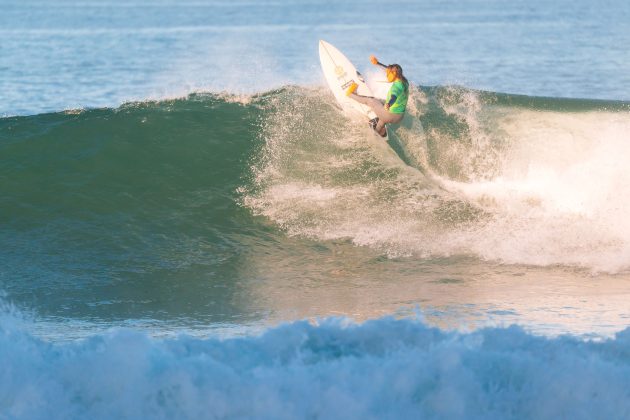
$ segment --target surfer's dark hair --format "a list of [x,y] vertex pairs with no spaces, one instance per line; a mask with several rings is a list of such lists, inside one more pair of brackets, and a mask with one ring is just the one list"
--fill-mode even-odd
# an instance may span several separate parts
[[398,64],[391,64],[387,66],[388,70],[392,71],[396,74],[397,78],[400,78],[407,89],[409,87],[409,83],[405,76],[403,75],[403,71],[401,66]]

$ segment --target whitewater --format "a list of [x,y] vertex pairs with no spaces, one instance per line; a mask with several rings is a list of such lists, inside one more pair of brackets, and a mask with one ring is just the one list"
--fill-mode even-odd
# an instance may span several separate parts
[[588,343],[568,337],[549,339],[530,336],[519,328],[481,330],[467,334],[447,333],[418,323],[388,319],[367,322],[359,326],[340,320],[330,319],[316,326],[303,322],[281,326],[255,338],[221,340],[211,339],[201,340],[183,336],[176,339],[154,340],[136,332],[116,331],[77,343],[53,346],[4,325],[0,340],[4,365],[1,384],[3,415],[9,418],[50,418],[51,409],[57,418],[261,418],[278,419],[302,417],[327,418],[556,418],[624,418],[630,414],[627,392],[630,367],[628,363],[628,329],[611,341]]
[[[403,2],[388,10],[379,2],[267,1],[26,1],[0,1],[0,382],[0,419],[89,418],[497,418],[630,418],[630,239],[629,204],[630,104],[628,4],[613,0],[604,7],[586,1],[530,2],[481,1]],[[328,39],[345,52],[381,96],[386,88],[382,75],[369,67],[368,54],[401,64],[412,85],[407,116],[384,143],[368,127],[340,111],[323,80],[317,57],[317,40]]]

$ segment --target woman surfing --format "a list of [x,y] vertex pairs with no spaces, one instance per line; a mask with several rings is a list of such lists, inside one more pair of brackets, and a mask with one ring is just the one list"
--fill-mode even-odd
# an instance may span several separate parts
[[379,62],[375,56],[371,54],[370,59],[372,64],[383,67],[386,72],[387,81],[392,84],[389,90],[384,104],[379,100],[373,97],[358,95],[355,92],[359,86],[353,82],[348,88],[346,92],[347,96],[359,102],[368,106],[373,110],[377,117],[370,121],[371,127],[382,137],[386,137],[387,133],[385,126],[388,123],[397,123],[401,121],[404,115],[408,99],[409,88],[409,84],[403,73],[401,66],[396,64],[385,65]]

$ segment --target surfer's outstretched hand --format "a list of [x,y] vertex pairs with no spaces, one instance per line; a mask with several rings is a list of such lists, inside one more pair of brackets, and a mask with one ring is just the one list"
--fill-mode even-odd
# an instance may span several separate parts
[[374,55],[370,55],[370,60],[372,64],[376,65],[380,64],[378,60]]

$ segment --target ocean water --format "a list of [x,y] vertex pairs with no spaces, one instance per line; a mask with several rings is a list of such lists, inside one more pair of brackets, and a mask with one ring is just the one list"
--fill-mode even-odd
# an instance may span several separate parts
[[[630,151],[630,4],[619,1],[480,1],[411,2],[243,1],[0,1],[0,418],[576,418],[629,418],[630,359],[630,173],[627,162]],[[367,76],[375,90],[383,94],[383,76],[369,67],[368,55],[401,64],[413,87],[408,113],[386,143],[338,109],[319,69],[318,39],[335,43]]]

